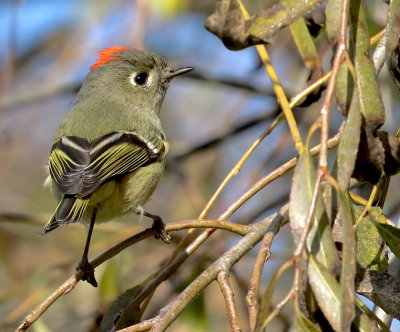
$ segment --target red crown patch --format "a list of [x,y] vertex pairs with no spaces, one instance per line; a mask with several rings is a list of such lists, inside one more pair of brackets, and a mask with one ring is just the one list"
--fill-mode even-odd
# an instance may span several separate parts
[[125,47],[112,47],[104,49],[98,52],[99,56],[96,63],[91,66],[90,69],[93,69],[98,67],[106,63],[113,61],[118,60],[118,58],[115,54],[119,52],[128,49]]

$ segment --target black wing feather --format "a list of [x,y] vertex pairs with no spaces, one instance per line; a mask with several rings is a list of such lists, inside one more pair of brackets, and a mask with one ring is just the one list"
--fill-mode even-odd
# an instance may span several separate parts
[[116,176],[131,172],[140,167],[144,166],[158,158],[163,152],[165,148],[162,138],[160,137],[147,142],[134,133],[116,132],[112,132],[97,139],[90,143],[84,138],[72,136],[66,136],[56,141],[52,148],[49,160],[49,168],[50,174],[60,192],[64,194],[72,195],[75,197],[82,198],[91,194],[104,183],[110,180]]

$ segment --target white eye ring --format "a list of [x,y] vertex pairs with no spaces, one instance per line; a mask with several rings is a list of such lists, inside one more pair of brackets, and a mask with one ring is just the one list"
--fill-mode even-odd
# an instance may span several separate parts
[[129,79],[131,84],[135,86],[146,86],[150,84],[152,80],[150,75],[146,72],[135,72],[131,74]]

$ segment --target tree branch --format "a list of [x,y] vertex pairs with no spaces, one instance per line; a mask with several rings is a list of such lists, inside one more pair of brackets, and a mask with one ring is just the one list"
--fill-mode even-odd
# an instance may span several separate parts
[[[225,253],[209,267],[204,271],[182,292],[171,302],[160,311],[160,314],[152,319],[152,327],[151,331],[155,332],[164,331],[179,315],[199,294],[203,290],[213,281],[217,279],[219,271],[227,271],[257,243],[260,241],[264,234],[278,228],[286,220],[287,216],[279,213],[269,217],[256,224],[252,225],[248,233],[233,247]],[[127,332],[136,331],[136,325],[123,330]]]
[[[32,312],[27,315],[17,329],[16,332],[24,331],[30,327],[44,312],[62,296],[70,292],[81,279],[83,273],[78,271],[53,292],[49,297],[35,308]],[[171,232],[194,227],[198,228],[213,227],[216,229],[225,229],[236,233],[240,235],[246,234],[249,226],[231,223],[227,221],[207,220],[191,220],[187,221],[177,222],[167,224],[166,227],[167,232]],[[93,268],[95,268],[116,255],[126,248],[151,236],[155,236],[157,232],[155,229],[149,228],[122,241],[93,259],[90,263]]]
[[229,275],[227,271],[223,270],[218,273],[217,278],[218,283],[221,289],[225,302],[227,313],[231,328],[231,331],[235,332],[239,332],[241,331],[238,314],[237,316],[234,300],[234,294],[229,281]]

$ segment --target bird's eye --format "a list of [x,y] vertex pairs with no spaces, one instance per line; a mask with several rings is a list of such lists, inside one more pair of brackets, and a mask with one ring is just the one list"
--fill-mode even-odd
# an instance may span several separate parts
[[146,73],[140,73],[135,76],[134,75],[134,80],[135,84],[140,86],[145,85],[148,79],[148,74]]

